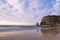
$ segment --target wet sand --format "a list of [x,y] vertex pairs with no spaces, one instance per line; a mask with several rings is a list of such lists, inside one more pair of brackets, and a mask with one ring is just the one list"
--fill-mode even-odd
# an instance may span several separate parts
[[[0,32],[0,40],[60,40],[60,32],[56,32],[58,31],[54,32],[56,31],[52,32],[48,33],[50,32],[45,33],[44,34],[42,30],[22,30],[20,31],[16,31],[4,32]],[[55,30],[55,29],[54,28],[54,30]],[[46,31],[46,30],[45,29],[45,31]]]

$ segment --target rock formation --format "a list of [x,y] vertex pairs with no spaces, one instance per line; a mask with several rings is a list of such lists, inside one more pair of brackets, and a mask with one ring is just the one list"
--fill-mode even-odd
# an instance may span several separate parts
[[53,15],[50,15],[43,17],[41,21],[40,25],[48,25],[52,26],[59,25],[60,23],[60,16]]

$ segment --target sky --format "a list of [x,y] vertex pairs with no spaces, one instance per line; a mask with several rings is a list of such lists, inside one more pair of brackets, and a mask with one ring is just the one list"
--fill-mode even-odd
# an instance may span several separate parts
[[8,25],[6,24],[11,25],[35,25],[38,21],[40,23],[43,17],[49,15],[60,15],[60,0],[0,0],[0,25],[4,25],[4,24]]

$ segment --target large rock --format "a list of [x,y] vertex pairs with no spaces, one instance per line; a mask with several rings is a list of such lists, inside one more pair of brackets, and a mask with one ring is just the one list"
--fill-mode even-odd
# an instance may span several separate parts
[[42,18],[40,25],[47,25],[54,26],[58,24],[60,24],[60,16],[52,15],[53,16],[50,15],[48,16],[46,16]]

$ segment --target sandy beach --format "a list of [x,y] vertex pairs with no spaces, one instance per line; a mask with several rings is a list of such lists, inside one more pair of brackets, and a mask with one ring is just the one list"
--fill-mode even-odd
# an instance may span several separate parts
[[52,32],[45,34],[47,33],[42,33],[42,31],[40,30],[35,30],[37,29],[33,30],[27,30],[15,31],[10,31],[6,32],[8,31],[4,32],[0,32],[0,40],[60,40],[60,33],[58,32]]
[[41,35],[40,36],[40,32],[36,32],[36,30],[21,30],[23,31],[18,31],[6,32],[1,32],[0,35],[0,40],[39,40]]

